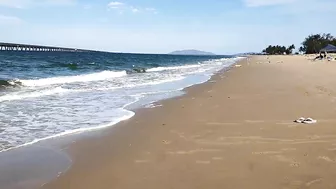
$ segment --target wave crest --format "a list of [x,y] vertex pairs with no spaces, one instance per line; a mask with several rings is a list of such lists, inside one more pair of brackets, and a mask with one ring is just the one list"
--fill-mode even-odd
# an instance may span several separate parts
[[120,77],[127,75],[126,71],[118,71],[120,72],[112,71],[103,71],[96,73],[79,75],[75,76],[65,76],[48,78],[33,80],[23,80],[19,81],[21,82],[23,86],[31,86],[29,87],[43,86],[59,84],[75,83],[82,82],[98,81],[105,80],[113,78]]
[[203,66],[200,64],[196,64],[192,65],[186,65],[180,66],[164,67],[159,67],[148,69],[147,72],[157,72],[169,70],[185,69],[192,68],[197,68]]
[[30,98],[35,98],[44,96],[57,95],[63,94],[66,93],[71,92],[71,90],[60,88],[62,87],[57,87],[57,88],[42,90],[43,91],[38,91],[26,93],[13,93],[2,96],[0,96],[0,102],[9,101],[20,100]]

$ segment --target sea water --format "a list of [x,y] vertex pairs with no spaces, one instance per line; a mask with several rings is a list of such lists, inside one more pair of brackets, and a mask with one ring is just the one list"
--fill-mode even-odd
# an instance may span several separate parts
[[231,56],[191,56],[136,54],[107,53],[99,52],[71,53],[61,52],[0,52],[0,152],[21,146],[32,144],[39,141],[70,134],[93,130],[112,126],[120,121],[128,119],[135,115],[132,110],[141,107],[155,107],[149,104],[157,101],[179,95],[184,88],[207,81],[216,72],[235,63],[240,58]]

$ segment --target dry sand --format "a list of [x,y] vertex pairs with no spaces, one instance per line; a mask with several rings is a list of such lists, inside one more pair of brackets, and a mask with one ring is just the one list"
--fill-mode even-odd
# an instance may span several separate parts
[[[106,130],[104,136],[80,141],[70,146],[70,153],[74,161],[73,167],[66,173],[54,181],[45,185],[45,189],[189,189],[222,188],[231,189],[245,189],[336,188],[336,62],[308,61],[304,56],[269,56],[256,56],[249,60],[245,60],[240,63],[241,67],[235,67],[224,73],[217,74],[209,82],[187,89],[188,95],[160,102],[164,106],[138,111],[135,117],[112,128]],[[318,119],[318,124],[309,125],[293,123],[292,121],[302,116]]]

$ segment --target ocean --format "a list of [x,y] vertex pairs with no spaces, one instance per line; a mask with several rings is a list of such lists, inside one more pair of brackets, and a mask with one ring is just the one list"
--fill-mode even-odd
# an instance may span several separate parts
[[61,52],[0,52],[0,152],[52,138],[87,131],[99,129],[112,126],[121,121],[131,118],[135,114],[134,110],[138,108],[154,108],[154,102],[184,94],[182,90],[187,87],[208,81],[214,73],[235,63],[241,57],[227,56],[190,56],[143,54],[133,54],[90,52],[81,53]]

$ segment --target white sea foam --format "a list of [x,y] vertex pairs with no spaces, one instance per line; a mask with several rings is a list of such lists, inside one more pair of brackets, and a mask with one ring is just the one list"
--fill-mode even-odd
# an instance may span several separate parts
[[198,68],[202,66],[201,64],[195,64],[191,65],[186,65],[180,66],[164,67],[159,67],[148,69],[147,72],[157,72],[169,70],[187,69],[188,68]]
[[129,88],[133,87],[144,86],[159,85],[160,84],[172,82],[177,81],[183,80],[186,77],[180,76],[179,77],[166,79],[159,80],[155,81],[145,82],[137,84],[126,85],[125,88]]
[[105,91],[112,90],[125,89],[139,87],[150,86],[162,84],[172,82],[179,81],[184,79],[187,78],[183,76],[179,76],[174,78],[159,79],[155,81],[141,80],[143,79],[139,78],[137,80],[138,83],[133,82],[129,82],[125,81],[124,82],[122,86],[102,86],[92,89],[87,89],[86,91],[94,90],[97,91]]
[[[24,87],[18,92],[11,92],[0,97],[0,102],[5,101],[9,101],[20,100],[28,98],[37,98],[40,100],[28,101],[18,101],[14,103],[0,103],[1,111],[0,115],[3,119],[0,123],[9,126],[3,131],[0,136],[12,146],[16,147],[29,145],[41,141],[66,135],[95,130],[111,126],[121,121],[131,118],[135,113],[126,109],[154,103],[161,99],[170,98],[169,94],[181,95],[180,91],[187,87],[208,81],[213,73],[231,65],[241,58],[234,59],[220,59],[205,61],[199,64],[153,68],[146,71],[149,73],[137,74],[132,74],[124,78],[127,72],[105,71],[97,73],[74,76],[68,76],[49,78],[34,80],[21,80],[22,84],[29,87]],[[20,122],[20,126],[10,126],[11,123]],[[45,99],[39,97],[49,96]],[[57,95],[63,95],[61,99]]]
[[58,87],[56,88],[48,89],[40,91],[28,92],[23,92],[13,93],[2,96],[0,96],[0,102],[7,101],[20,100],[30,98],[35,98],[44,96],[65,94],[66,93],[70,92],[72,90],[61,88],[63,87]]
[[68,76],[56,77],[48,78],[33,80],[21,80],[22,85],[27,86],[32,86],[34,87],[39,86],[43,86],[59,84],[73,83],[82,82],[98,81],[105,80],[113,78],[120,77],[127,75],[126,71],[122,71],[118,72],[114,71],[101,71],[103,72],[96,73],[79,75],[75,76]]
[[[112,121],[110,123],[96,126],[90,127],[81,128],[68,130],[49,136],[41,138],[38,138],[20,145],[4,149],[0,149],[0,152],[4,152],[10,150],[19,148],[37,143],[43,141],[56,138],[63,137],[69,135],[83,133],[83,132],[99,130],[105,128],[110,127],[122,121],[123,121],[127,120],[131,118],[136,114],[132,111],[128,110],[126,110],[126,107],[131,105],[131,104],[135,103],[141,99],[144,95],[133,95],[134,99],[134,100],[129,102],[125,104],[120,108],[117,108],[118,111],[122,112],[123,115],[117,118],[116,118]],[[6,130],[10,130],[13,132],[17,132],[21,129],[18,127],[14,127]],[[18,113],[22,115],[22,111]]]
[[[160,67],[152,68],[145,71],[150,72],[159,72],[173,70],[185,70],[194,69],[194,70],[198,68],[209,67],[219,65],[223,65],[227,64],[229,65],[245,57],[237,57],[235,58],[225,58],[210,60],[206,61],[196,64],[184,65],[178,66]],[[205,70],[199,69],[201,70],[197,70],[197,72],[201,72]]]
[[162,79],[164,80],[141,82],[143,83],[126,84],[122,86],[117,87],[113,86],[100,87],[96,88],[80,89],[65,89],[61,87],[42,89],[38,91],[28,92],[22,92],[12,93],[2,96],[0,96],[0,102],[9,101],[23,100],[31,98],[36,98],[54,95],[63,95],[71,93],[87,92],[92,91],[102,91],[113,90],[130,88],[147,86],[156,85],[182,80],[186,77],[176,77],[178,78]]
[[68,135],[74,134],[78,134],[87,131],[93,131],[105,128],[110,127],[122,121],[128,120],[129,119],[135,115],[135,113],[134,112],[122,109],[122,110],[126,112],[127,114],[121,117],[120,118],[109,123],[104,125],[100,125],[95,127],[86,128],[82,128],[71,130],[65,131],[61,133],[54,135],[38,139],[36,139],[30,142],[17,146],[11,148],[0,150],[0,152],[2,152],[18,148],[34,144],[45,140],[61,137]]
[[145,108],[152,108],[161,107],[164,105],[160,104],[156,104],[153,103],[146,105]]

